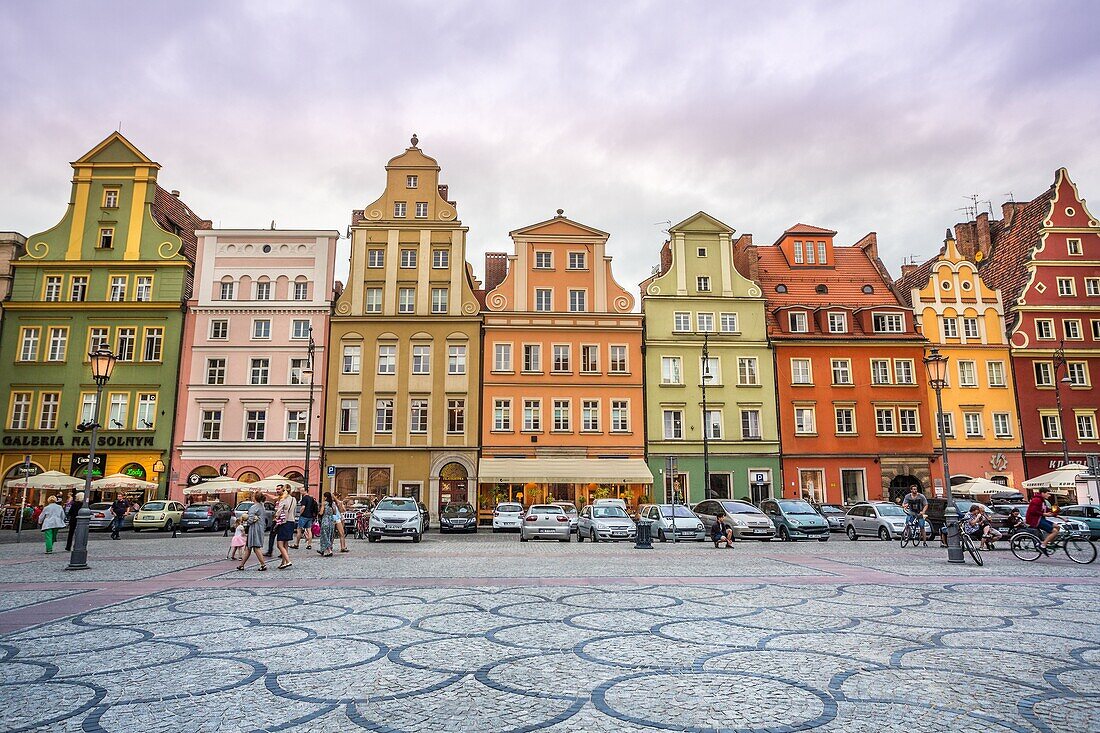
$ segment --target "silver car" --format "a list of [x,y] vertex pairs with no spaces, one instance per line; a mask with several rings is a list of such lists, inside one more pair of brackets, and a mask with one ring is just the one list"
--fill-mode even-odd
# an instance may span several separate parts
[[886,501],[874,501],[872,502],[861,502],[851,507],[847,515],[845,531],[849,539],[854,541],[861,537],[877,537],[882,540],[887,541],[900,538],[905,526],[907,516],[904,510],[896,504]]
[[621,507],[613,505],[594,506],[590,504],[581,511],[578,520],[578,542],[582,542],[587,538],[595,542],[600,541],[635,540],[637,529],[635,524]]
[[732,530],[735,539],[755,539],[769,542],[775,535],[775,527],[769,518],[755,506],[743,501],[710,499],[699,503],[693,509],[694,513],[701,519],[709,533],[720,512],[725,514],[724,521]]
[[675,515],[672,504],[644,505],[639,509],[639,519],[652,522],[651,531],[659,541],[664,542],[675,536],[679,540],[691,540],[702,541],[706,539],[706,530],[702,521],[685,505],[675,505]]
[[552,505],[561,507],[566,515],[569,518],[571,533],[576,533],[577,531],[579,513],[575,505],[570,502],[559,501],[551,503],[554,504]]
[[520,542],[526,542],[532,539],[555,539],[562,542],[569,542],[571,537],[569,517],[560,506],[547,504],[538,504],[530,507],[525,513],[520,530]]
[[[106,530],[111,528],[111,525],[115,517],[111,510],[112,502],[100,502],[92,504],[88,507],[92,514],[89,523],[89,530]],[[123,517],[122,529],[127,530],[132,529],[135,512],[128,511]]]
[[[244,501],[239,503],[233,512],[231,520],[232,524],[231,526],[235,527],[238,520],[242,517],[246,516],[253,503],[252,501]],[[273,525],[275,509],[273,502],[264,502],[265,508],[265,526],[269,528]]]
[[368,527],[368,542],[375,542],[384,537],[410,537],[414,543],[420,543],[424,529],[424,520],[418,504],[414,499],[403,497],[387,497],[380,500],[370,515]]

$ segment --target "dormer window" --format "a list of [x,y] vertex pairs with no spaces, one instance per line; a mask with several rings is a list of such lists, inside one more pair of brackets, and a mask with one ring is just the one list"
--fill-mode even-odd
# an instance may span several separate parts
[[794,333],[804,333],[808,332],[808,320],[807,313],[803,312],[789,312],[789,323],[790,331]]
[[872,318],[873,331],[876,333],[902,333],[904,330],[904,320],[902,314],[898,313],[873,313]]
[[794,243],[794,264],[801,264],[804,262],[803,249],[803,242],[796,240]]
[[805,243],[805,258],[806,264],[815,264],[815,257],[814,242],[810,241]]
[[826,254],[826,243],[822,241],[817,242],[818,254],[818,264],[822,265],[826,264],[827,259]]
[[414,189],[418,188],[418,175],[406,175],[406,189]]
[[830,312],[828,315],[828,327],[830,333],[846,333],[848,329],[847,326],[847,314],[843,312]]

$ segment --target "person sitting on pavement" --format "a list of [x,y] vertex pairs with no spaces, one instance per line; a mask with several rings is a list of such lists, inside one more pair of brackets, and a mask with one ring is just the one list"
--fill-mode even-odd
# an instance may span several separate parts
[[711,539],[714,543],[715,550],[719,548],[720,543],[725,543],[725,548],[732,548],[733,544],[733,530],[724,522],[726,515],[723,511],[716,515],[716,519],[711,529]]
[[1035,494],[1030,501],[1026,512],[1025,519],[1027,526],[1046,534],[1040,543],[1040,549],[1045,555],[1047,545],[1058,533],[1058,528],[1050,518],[1052,514],[1047,503],[1047,498],[1049,494],[1049,488],[1041,488]]
[[1024,520],[1020,515],[1019,509],[1015,508],[1012,508],[1005,522],[1005,529],[1006,533],[1011,534],[1023,530],[1027,526]]
[[973,504],[964,518],[962,528],[973,540],[978,542],[981,549],[994,549],[994,542],[1002,536],[1000,532],[994,529],[980,504]]

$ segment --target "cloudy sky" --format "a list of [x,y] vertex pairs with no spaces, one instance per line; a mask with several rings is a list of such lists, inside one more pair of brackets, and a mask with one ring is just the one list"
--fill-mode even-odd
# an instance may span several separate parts
[[481,273],[483,252],[508,248],[507,231],[551,217],[560,206],[571,218],[610,232],[617,279],[633,290],[656,262],[664,227],[703,209],[766,245],[798,221],[835,228],[842,244],[877,230],[882,256],[895,274],[904,256],[932,254],[973,193],[998,210],[1010,192],[1018,201],[1039,195],[1064,164],[1100,214],[1100,80],[1099,4],[1092,2],[676,2],[196,2],[1,3],[0,229],[32,234],[57,223],[69,195],[70,162],[117,128],[162,166],[161,185],[178,189],[194,211],[223,227],[346,228],[351,213],[380,194],[384,164],[418,132],[423,150],[438,159],[471,237],[468,257]]

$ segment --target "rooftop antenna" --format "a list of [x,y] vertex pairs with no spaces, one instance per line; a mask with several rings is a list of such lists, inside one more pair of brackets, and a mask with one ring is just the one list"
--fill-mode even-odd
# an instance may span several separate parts
[[1015,203],[1014,199],[1014,195],[1011,191],[1004,194],[1004,195],[1008,197],[1008,201],[1011,203]]
[[654,223],[655,226],[660,225],[664,225],[661,230],[667,234],[671,226],[671,220],[667,220]]
[[122,121],[120,120],[118,124],[117,131],[117,132],[121,133],[121,129]]

